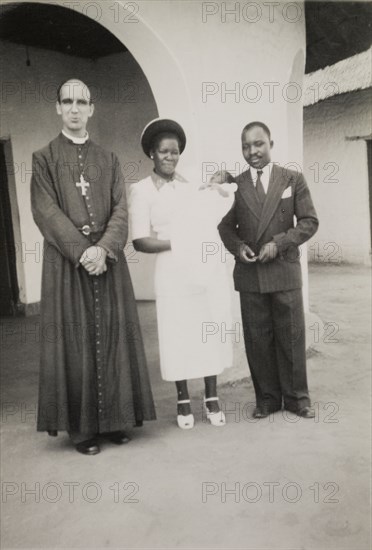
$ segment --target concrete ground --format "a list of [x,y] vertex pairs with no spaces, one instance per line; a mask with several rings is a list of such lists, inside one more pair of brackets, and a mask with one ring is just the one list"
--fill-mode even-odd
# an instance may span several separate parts
[[201,405],[202,385],[198,380],[191,385],[196,425],[193,430],[182,432],[175,423],[175,394],[173,385],[162,381],[159,374],[154,308],[150,302],[139,305],[158,416],[157,421],[132,430],[133,442],[121,448],[107,443],[96,457],[86,457],[75,452],[64,434],[55,439],[35,431],[38,363],[37,318],[22,320],[3,319],[2,404],[2,548],[46,548],[237,549],[366,550],[370,548],[370,431],[371,425],[370,376],[370,270],[366,268],[320,265],[310,268],[310,306],[318,316],[308,331],[312,340],[308,363],[309,383],[316,414],[314,421],[278,413],[265,420],[255,421],[251,418],[254,396],[250,381],[237,375],[223,378],[220,393],[229,423],[225,428],[215,428],[204,422]]

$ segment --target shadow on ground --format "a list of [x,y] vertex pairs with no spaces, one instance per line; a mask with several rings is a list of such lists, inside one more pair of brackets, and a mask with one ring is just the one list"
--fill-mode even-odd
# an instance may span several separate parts
[[228,422],[226,428],[213,428],[204,421],[201,404],[202,382],[191,383],[192,404],[196,419],[195,429],[185,432],[178,429],[175,420],[175,394],[173,384],[161,381],[159,370],[154,306],[150,302],[139,305],[159,420],[132,431],[133,441],[122,448],[107,443],[96,457],[85,457],[75,452],[64,434],[55,439],[35,431],[38,363],[38,318],[18,320],[4,319],[2,325],[3,356],[2,361],[2,548],[165,548],[308,549],[367,550],[370,546],[369,519],[370,453],[370,302],[368,294],[370,269],[344,266],[315,266],[310,268],[310,291],[311,309],[317,316],[308,331],[311,339],[308,366],[309,383],[316,414],[315,420],[305,420],[289,414],[277,413],[265,420],[255,421],[251,417],[254,397],[250,382],[242,370],[222,380],[221,395]]

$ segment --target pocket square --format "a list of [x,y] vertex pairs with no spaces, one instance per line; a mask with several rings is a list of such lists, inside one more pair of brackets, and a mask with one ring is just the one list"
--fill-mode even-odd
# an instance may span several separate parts
[[292,196],[292,191],[291,187],[287,187],[284,191],[281,197],[281,199],[283,199],[288,198]]

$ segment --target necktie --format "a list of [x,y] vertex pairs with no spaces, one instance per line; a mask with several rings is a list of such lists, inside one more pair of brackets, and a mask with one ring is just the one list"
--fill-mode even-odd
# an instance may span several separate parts
[[257,194],[261,205],[263,205],[266,199],[266,194],[261,180],[261,176],[264,172],[261,170],[257,170],[256,189]]

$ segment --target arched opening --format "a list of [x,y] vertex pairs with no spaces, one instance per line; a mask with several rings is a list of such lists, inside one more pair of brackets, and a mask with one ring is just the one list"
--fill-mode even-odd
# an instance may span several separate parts
[[[41,264],[42,247],[40,235],[32,219],[30,206],[31,153],[40,148],[57,135],[60,122],[55,113],[55,91],[61,81],[73,76],[81,78],[91,87],[97,111],[88,128],[93,139],[106,148],[118,154],[128,186],[146,175],[152,166],[141,150],[139,139],[144,125],[155,116],[171,116],[180,121],[190,136],[190,111],[187,87],[178,64],[169,50],[140,14],[133,11],[134,3],[65,3],[61,6],[38,0],[18,3],[5,1],[2,7],[2,52],[7,63],[3,68],[3,86],[2,91],[4,107],[1,138],[9,139],[13,148],[14,166],[14,192],[9,195],[18,201],[19,217],[13,215],[13,225],[19,225],[20,242],[16,243],[18,280],[20,288],[20,300],[27,306],[38,302],[40,298]],[[129,250],[129,264],[132,272],[137,298],[152,298],[151,258],[133,258]],[[164,77],[164,72],[159,70],[159,59],[168,70],[172,85]],[[190,146],[187,155],[193,154]]]

